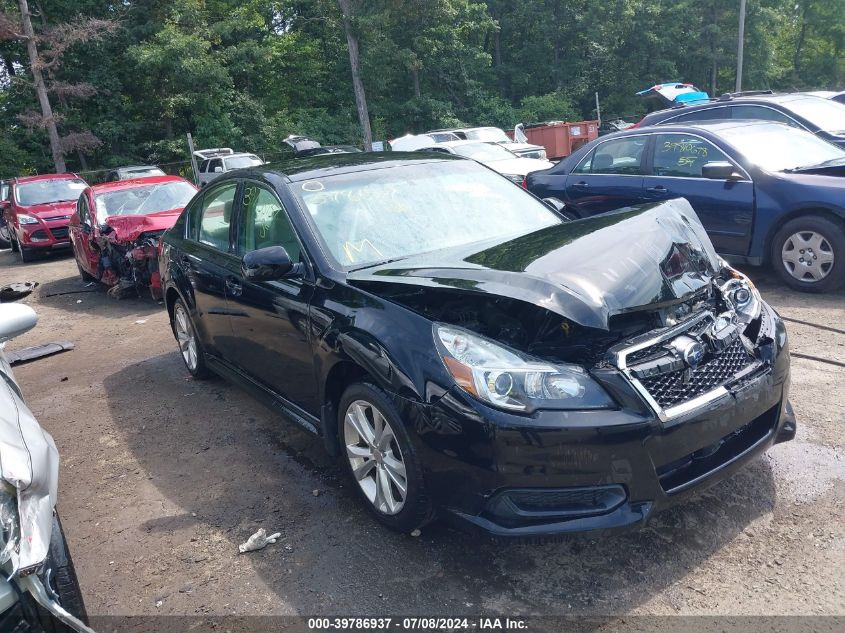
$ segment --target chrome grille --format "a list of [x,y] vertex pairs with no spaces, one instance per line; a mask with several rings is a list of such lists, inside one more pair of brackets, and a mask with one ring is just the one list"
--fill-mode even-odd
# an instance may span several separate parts
[[729,382],[734,376],[751,363],[753,359],[740,340],[736,340],[720,354],[711,356],[707,361],[693,370],[687,368],[641,379],[641,383],[660,407],[666,409],[700,396]]
[[[734,380],[753,371],[760,363],[745,347],[737,329],[733,325],[716,332],[712,329],[716,320],[711,312],[706,311],[673,328],[652,336],[645,335],[611,349],[618,367],[664,422],[728,394],[726,387]],[[706,351],[695,358],[687,357],[684,346],[697,341]]]

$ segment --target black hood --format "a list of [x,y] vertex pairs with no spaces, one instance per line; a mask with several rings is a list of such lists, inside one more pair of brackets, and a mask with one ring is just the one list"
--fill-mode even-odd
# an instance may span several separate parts
[[405,287],[433,288],[500,296],[535,304],[584,326],[608,330],[608,319],[614,315],[681,300],[709,285],[719,269],[719,260],[698,218],[686,200],[679,199],[638,206],[595,217],[557,225],[489,247],[463,247],[438,251],[352,272],[347,276],[350,284],[387,298],[394,296]]

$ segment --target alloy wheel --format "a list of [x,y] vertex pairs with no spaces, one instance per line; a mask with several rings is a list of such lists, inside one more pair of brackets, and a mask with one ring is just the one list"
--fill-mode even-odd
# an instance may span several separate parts
[[174,319],[177,341],[184,360],[189,370],[194,371],[197,369],[197,364],[198,356],[196,340],[193,329],[190,323],[189,318],[185,310],[181,305],[177,305],[174,312]]
[[834,265],[834,251],[832,245],[824,235],[815,231],[799,231],[789,236],[784,242],[781,253],[783,265],[792,277],[806,283],[813,283],[818,282],[827,277]]
[[366,497],[379,512],[388,515],[398,514],[405,505],[408,483],[404,459],[391,427],[384,415],[371,403],[364,400],[356,400],[348,406],[344,419],[344,440],[346,451],[354,477]]

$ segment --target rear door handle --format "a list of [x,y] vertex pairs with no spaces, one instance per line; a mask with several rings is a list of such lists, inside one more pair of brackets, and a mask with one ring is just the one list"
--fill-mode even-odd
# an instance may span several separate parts
[[658,194],[663,194],[668,193],[668,189],[665,186],[659,185],[658,186],[650,187],[645,190],[649,193]]
[[239,281],[234,277],[231,276],[226,278],[225,282],[226,290],[229,293],[233,296],[241,296],[243,288]]
[[584,189],[589,188],[589,184],[587,182],[581,181],[580,182],[574,183],[571,186],[574,188]]

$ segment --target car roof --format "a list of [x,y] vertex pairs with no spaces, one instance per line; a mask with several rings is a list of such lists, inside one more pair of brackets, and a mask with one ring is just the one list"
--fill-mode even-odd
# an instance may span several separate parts
[[[448,154],[436,154],[421,152],[394,152],[367,152],[336,154],[324,154],[307,158],[290,159],[232,171],[222,177],[227,180],[242,175],[257,175],[267,177],[283,177],[293,182],[334,175],[405,166],[413,164],[431,163],[466,159]],[[215,183],[222,179],[215,179]]]
[[790,126],[773,121],[746,119],[727,119],[719,120],[662,124],[658,124],[623,130],[600,137],[602,141],[614,138],[621,138],[646,133],[681,133],[693,131],[701,131],[710,132],[718,135],[722,132],[732,129],[743,127],[778,128],[784,128],[795,129]]
[[81,179],[76,173],[62,173],[60,174],[45,174],[33,176],[17,177],[13,179],[16,183],[20,184],[29,182],[49,180],[74,179]]
[[484,141],[469,139],[465,140],[461,140],[438,142],[436,142],[427,147],[456,147],[468,145],[476,145],[480,144],[493,145],[495,144]]
[[93,193],[101,193],[111,191],[126,189],[130,189],[138,187],[171,182],[184,182],[193,184],[183,178],[176,176],[164,175],[166,176],[156,176],[134,179],[101,183],[90,187]]
[[145,169],[161,169],[155,165],[133,165],[131,166],[123,166],[114,168],[113,171],[123,171]]

